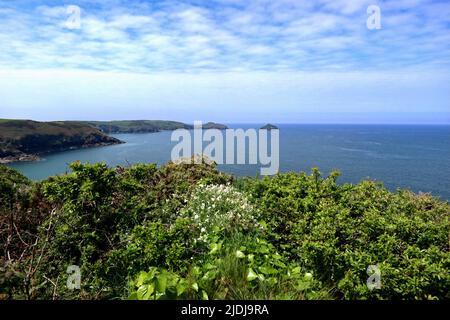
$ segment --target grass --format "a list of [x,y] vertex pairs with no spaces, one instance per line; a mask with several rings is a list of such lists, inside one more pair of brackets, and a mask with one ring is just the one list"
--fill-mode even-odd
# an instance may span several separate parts
[[29,135],[61,135],[70,136],[82,134],[89,134],[98,133],[98,130],[88,125],[81,122],[64,122],[60,121],[56,122],[40,122],[29,120],[12,120],[0,119],[0,139],[19,139]]

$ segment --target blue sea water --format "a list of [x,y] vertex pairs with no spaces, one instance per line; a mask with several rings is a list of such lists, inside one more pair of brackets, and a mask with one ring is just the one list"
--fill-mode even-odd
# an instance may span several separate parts
[[[355,183],[366,178],[382,181],[388,189],[406,188],[416,192],[430,192],[434,195],[450,201],[450,126],[399,125],[301,125],[280,125],[280,171],[307,171],[316,166],[326,175],[334,169],[339,169],[342,175],[339,181]],[[33,180],[40,180],[52,175],[68,172],[68,164],[77,160],[94,163],[103,161],[112,166],[146,162],[163,164],[170,160],[171,152],[176,142],[171,142],[171,131],[145,134],[119,134],[114,136],[126,142],[126,144],[97,148],[76,150],[46,155],[42,161],[34,162],[15,163],[9,164]],[[218,169],[240,176],[256,176],[259,172],[259,165],[220,165]],[[231,128],[259,128],[261,125],[230,125]]]

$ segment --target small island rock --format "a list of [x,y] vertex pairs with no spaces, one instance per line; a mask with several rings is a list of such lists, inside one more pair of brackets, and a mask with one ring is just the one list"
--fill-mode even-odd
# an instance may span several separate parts
[[279,129],[278,127],[272,124],[267,124],[262,127],[260,128],[263,129],[268,130],[272,130]]

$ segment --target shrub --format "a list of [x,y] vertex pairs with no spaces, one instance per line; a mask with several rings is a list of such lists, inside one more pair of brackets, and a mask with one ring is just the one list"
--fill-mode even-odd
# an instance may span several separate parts
[[13,169],[0,165],[0,248],[1,252],[0,261],[0,293],[5,298],[11,298],[15,297],[24,298],[30,298],[33,287],[31,280],[36,269],[36,259],[32,259],[37,255],[37,243],[39,239],[38,231],[40,226],[48,217],[52,208],[49,203],[43,200],[42,189],[40,183],[34,183]]
[[[257,299],[306,299],[323,298],[328,296],[328,292],[322,290],[319,282],[308,272],[303,272],[298,265],[290,263],[283,257],[276,252],[273,246],[262,238],[246,236],[240,233],[234,234],[233,238],[225,237],[220,232],[208,235],[209,251],[198,260],[193,265],[187,273],[176,273],[163,270],[156,271],[156,267],[149,268],[149,272],[140,272],[131,284],[131,291],[129,299],[147,300],[156,299],[228,299],[250,300]],[[166,283],[161,291],[161,282]]]
[[[405,298],[409,299],[442,298],[449,298],[449,260],[450,256],[448,240],[450,229],[448,204],[439,201],[428,195],[414,195],[407,191],[389,192],[379,183],[364,181],[357,185],[345,184],[341,186],[336,184],[336,173],[327,178],[322,178],[318,171],[313,171],[312,175],[298,174],[282,174],[251,183],[251,191],[256,201],[261,204],[261,210],[268,222],[268,229],[273,232],[272,241],[289,256],[311,270],[326,284],[337,288],[336,296],[350,299],[373,298],[384,299]],[[368,277],[366,270],[368,266],[378,264],[380,269],[382,288],[378,290],[369,290],[365,283]]]
[[133,276],[141,270],[148,270],[150,267],[155,266],[175,271],[186,271],[191,263],[191,257],[194,255],[195,245],[194,239],[198,237],[191,225],[189,220],[180,218],[172,225],[167,225],[158,221],[136,226],[131,232],[123,237],[124,246],[109,252],[107,260],[103,269],[101,277],[108,280],[108,284],[111,289],[120,288],[119,292],[114,293],[120,296],[126,294],[128,280],[130,276]]
[[[45,283],[50,281],[57,283],[61,275],[68,277],[65,273],[67,266],[74,264],[80,266],[84,285],[78,297],[93,298],[118,297],[126,288],[126,278],[130,270],[136,271],[137,266],[148,267],[150,261],[161,263],[152,253],[165,251],[167,267],[182,265],[181,259],[183,248],[181,242],[173,242],[172,250],[164,251],[160,248],[168,244],[167,237],[173,240],[185,231],[180,229],[183,222],[177,220],[177,213],[184,204],[180,199],[184,199],[200,180],[215,182],[231,182],[230,177],[218,172],[213,165],[176,165],[171,163],[158,169],[154,164],[140,164],[125,168],[110,168],[103,163],[93,164],[71,163],[72,173],[51,178],[43,182],[44,197],[53,204],[54,216],[43,224],[42,239],[46,239],[46,232],[49,231],[49,238],[40,245],[45,250],[44,263],[38,282]],[[66,290],[64,281],[60,281],[57,289],[44,285],[49,291],[40,295],[48,295],[52,292],[58,292],[58,296],[72,298],[73,294]],[[131,257],[150,248],[153,240],[154,252],[143,252],[142,260],[134,261]],[[142,248],[141,244],[143,240],[151,242]],[[129,261],[130,265],[124,265],[122,261]],[[119,256],[125,260],[118,262]],[[110,270],[114,270],[118,274],[114,275]],[[131,247],[134,240],[136,248]]]
[[[159,168],[153,164],[142,164],[124,168],[110,168],[104,164],[82,164],[78,162],[71,165],[72,173],[33,183],[11,169],[0,166],[0,235],[2,254],[0,261],[0,298],[31,299],[105,299],[129,297],[135,299],[444,299],[450,299],[449,204],[426,194],[417,195],[405,190],[390,192],[379,183],[363,181],[355,185],[336,183],[339,175],[336,171],[324,178],[316,168],[310,175],[303,173],[286,173],[260,179],[245,178],[237,181],[208,164],[170,163]],[[66,267],[73,264],[80,266],[82,277],[81,291],[71,291],[66,288]],[[374,265],[381,271],[381,289],[370,290],[366,284],[368,266]]]

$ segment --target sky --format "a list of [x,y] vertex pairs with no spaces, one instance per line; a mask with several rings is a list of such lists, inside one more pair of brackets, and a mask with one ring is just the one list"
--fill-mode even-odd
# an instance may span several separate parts
[[[230,123],[417,123],[431,124],[450,123],[450,1],[424,0],[377,1],[373,0],[227,0],[156,1],[130,0],[59,1],[0,0],[0,118],[23,118],[39,120],[88,120],[163,119],[190,122],[197,120]],[[380,28],[373,28],[374,7],[379,9]]]

